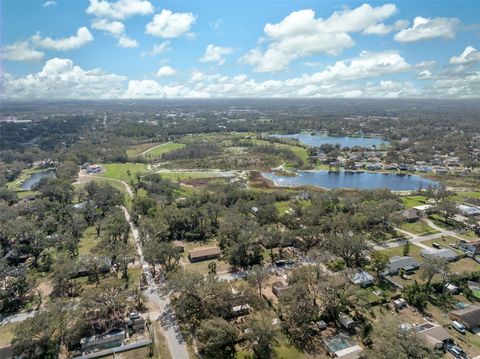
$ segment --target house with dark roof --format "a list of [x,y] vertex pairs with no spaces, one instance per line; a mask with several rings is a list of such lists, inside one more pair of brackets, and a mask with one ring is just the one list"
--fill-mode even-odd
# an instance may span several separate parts
[[221,255],[221,251],[219,247],[215,246],[214,247],[202,248],[191,250],[188,253],[188,257],[191,263],[196,262],[214,259],[218,259]]
[[453,320],[457,321],[464,325],[468,329],[472,329],[480,326],[480,306],[471,305],[464,308],[452,311],[449,313],[449,317]]
[[402,214],[405,220],[406,221],[410,223],[418,221],[420,218],[419,214],[418,214],[417,210],[413,209],[407,209],[402,212]]

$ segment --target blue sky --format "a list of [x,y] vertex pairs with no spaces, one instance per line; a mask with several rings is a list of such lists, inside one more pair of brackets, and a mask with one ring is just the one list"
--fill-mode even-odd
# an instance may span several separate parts
[[323,1],[230,1],[86,0],[1,0],[1,97],[9,99],[79,98],[250,97],[381,97],[480,98],[480,1],[407,1],[389,2]]

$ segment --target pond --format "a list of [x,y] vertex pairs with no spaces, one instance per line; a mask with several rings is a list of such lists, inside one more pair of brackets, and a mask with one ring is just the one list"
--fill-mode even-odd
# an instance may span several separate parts
[[56,178],[56,176],[54,170],[48,170],[44,171],[38,172],[32,174],[29,178],[24,181],[20,186],[21,190],[32,190],[33,187],[39,183],[42,178]]
[[296,171],[297,176],[290,177],[280,176],[270,173],[263,173],[264,177],[271,180],[278,186],[300,186],[304,185],[317,186],[329,189],[334,188],[350,188],[365,189],[386,188],[395,191],[415,190],[421,187],[425,188],[438,185],[438,183],[415,175],[360,172],[331,172],[322,170],[320,171]]
[[322,134],[299,133],[297,134],[291,134],[287,135],[277,134],[269,135],[277,138],[287,138],[298,139],[300,143],[312,147],[318,147],[324,144],[329,144],[333,145],[340,144],[341,147],[356,147],[354,146],[367,147],[378,146],[381,144],[385,144],[388,142],[383,139],[378,137],[340,137],[330,136]]

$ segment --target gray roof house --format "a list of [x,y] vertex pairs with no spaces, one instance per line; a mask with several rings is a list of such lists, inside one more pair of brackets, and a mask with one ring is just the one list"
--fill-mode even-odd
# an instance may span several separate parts
[[425,248],[420,250],[420,255],[425,258],[442,258],[447,260],[448,261],[454,261],[458,259],[458,255],[452,250],[447,248],[443,248],[439,249],[435,248]]
[[419,268],[419,264],[413,257],[407,256],[394,256],[389,259],[389,264],[388,262],[387,268],[383,274],[386,275],[398,274],[401,268],[406,272],[411,272]]
[[349,273],[348,277],[351,282],[352,283],[358,285],[362,287],[365,287],[370,285],[373,284],[374,280],[373,276],[371,275],[367,272],[359,268],[358,269],[354,269],[351,273]]

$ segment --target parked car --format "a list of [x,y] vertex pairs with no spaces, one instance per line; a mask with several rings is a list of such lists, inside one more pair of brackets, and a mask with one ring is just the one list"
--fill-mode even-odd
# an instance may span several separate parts
[[450,243],[449,246],[455,249],[458,249],[458,245],[455,243]]
[[455,345],[451,345],[447,346],[447,351],[451,353],[455,358],[462,359],[468,359],[466,354],[459,346]]
[[439,249],[442,247],[437,243],[435,241],[433,244],[432,242],[432,247]]
[[457,321],[452,321],[452,327],[456,330],[462,334],[464,334],[466,333],[466,329],[464,325]]

